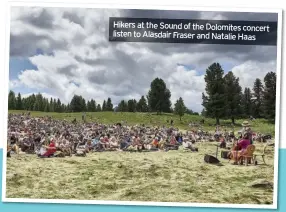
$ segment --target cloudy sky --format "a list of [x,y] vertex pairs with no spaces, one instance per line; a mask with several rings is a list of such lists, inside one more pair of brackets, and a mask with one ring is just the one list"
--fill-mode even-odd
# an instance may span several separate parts
[[146,95],[154,78],[159,77],[163,79],[172,93],[172,103],[181,96],[184,100],[186,105],[194,111],[202,112],[201,98],[205,88],[204,75],[206,68],[214,62],[220,62],[225,72],[232,71],[238,76],[242,87],[248,86],[252,87],[254,79],[258,77],[262,79],[268,71],[276,72],[276,46],[249,46],[227,45],[187,44],[141,43],[124,43],[108,42],[109,17],[168,18],[202,19],[263,21],[277,21],[277,14],[216,12],[133,10],[97,9],[49,8],[14,7],[11,12],[10,59],[10,81],[9,88],[16,92],[20,92],[23,96],[41,92],[47,97],[54,97],[59,98],[65,103],[69,102],[74,94],[81,95],[87,99],[94,99],[100,104],[110,96],[116,106],[120,100],[134,98],[139,99],[141,95]]

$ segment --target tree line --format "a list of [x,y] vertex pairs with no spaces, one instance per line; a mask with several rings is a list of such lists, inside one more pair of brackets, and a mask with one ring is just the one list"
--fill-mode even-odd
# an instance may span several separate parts
[[[231,71],[226,74],[219,63],[214,63],[207,68],[204,79],[206,83],[205,91],[202,95],[202,105],[204,109],[201,113],[202,116],[216,119],[218,125],[220,119],[231,119],[234,124],[236,118],[242,118],[251,117],[260,118],[265,118],[271,120],[275,120],[276,92],[276,74],[272,72],[267,73],[263,79],[264,86],[261,79],[254,79],[253,89],[246,87],[243,92],[238,79]],[[184,101],[181,97],[176,101],[173,108],[171,101],[171,92],[167,87],[163,79],[156,78],[150,83],[150,88],[145,97],[143,94],[139,100],[133,99],[125,100],[121,100],[115,108],[110,97],[104,100],[102,104],[98,103],[93,99],[86,101],[81,95],[74,95],[69,104],[63,104],[60,99],[46,98],[40,93],[31,95],[22,99],[20,92],[17,96],[13,91],[9,91],[9,110],[24,110],[50,112],[93,112],[106,111],[129,112],[156,112],[157,114],[166,113],[172,113],[177,114],[181,119],[185,114],[200,115],[185,106]]]
[[[171,97],[171,93],[166,84],[163,80],[159,78],[155,78],[151,83],[149,92],[145,97],[143,94],[139,100],[134,99],[126,100],[121,100],[116,108],[114,106],[110,97],[104,100],[102,104],[98,103],[93,99],[86,101],[82,96],[78,95],[74,95],[70,102],[68,104],[64,104],[59,98],[49,98],[51,99],[46,98],[40,93],[31,95],[23,98],[20,93],[16,96],[15,92],[11,90],[9,94],[8,100],[9,110],[23,110],[34,111],[67,113],[68,112],[93,112],[106,111],[129,112],[140,112],[144,113],[149,112],[155,112],[159,114],[164,113],[170,113],[175,112],[182,115],[184,114],[179,110],[183,108],[183,113],[193,114],[200,115],[194,112],[183,105],[183,107],[178,107],[172,108]],[[179,102],[181,103],[182,98],[181,97]]]
[[272,72],[268,72],[263,79],[264,85],[261,79],[254,77],[253,89],[246,87],[243,92],[239,82],[239,78],[234,75],[232,71],[224,75],[224,71],[219,63],[214,63],[207,68],[204,79],[206,83],[205,91],[202,95],[203,105],[204,108],[202,112],[204,116],[216,119],[216,123],[219,124],[219,120],[223,118],[227,118],[232,120],[232,123],[235,123],[235,119],[244,117],[265,118],[274,122],[275,118],[276,96],[276,73]]

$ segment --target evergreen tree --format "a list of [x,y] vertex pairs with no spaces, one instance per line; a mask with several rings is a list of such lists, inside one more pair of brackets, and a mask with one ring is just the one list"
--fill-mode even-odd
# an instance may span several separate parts
[[54,108],[55,110],[54,106],[54,103],[52,98],[50,98],[50,112],[55,112]]
[[81,108],[81,112],[86,111],[87,111],[87,108],[85,99],[81,96],[79,96],[80,98]]
[[96,110],[98,112],[102,111],[101,110],[101,106],[102,105],[98,104]]
[[128,112],[136,112],[136,103],[137,103],[135,99],[130,99],[132,100],[129,100],[127,104],[128,106],[127,105],[128,109]]
[[96,104],[95,100],[91,99],[90,104],[90,112],[96,112]]
[[46,100],[43,102],[45,102],[44,105],[44,112],[50,112],[49,109],[49,103],[48,99],[44,99]]
[[62,111],[62,104],[60,100],[61,99],[58,99],[56,105],[56,112],[57,112],[61,113]]
[[138,102],[136,106],[136,110],[139,112],[148,112],[148,105],[145,97],[143,95]]
[[180,119],[180,122],[183,115],[184,117],[184,113],[186,112],[186,107],[182,98],[180,97],[176,102],[174,106],[175,106],[174,109],[175,114],[179,115]]
[[236,78],[232,72],[230,71],[225,75],[224,79],[226,95],[226,117],[232,118],[231,119],[233,124],[235,124],[235,118],[237,118],[241,116],[242,112],[241,104],[242,90],[241,86],[239,84],[239,78]]
[[22,98],[20,93],[19,92],[16,100],[16,109],[18,110],[22,110],[23,108],[22,102]]
[[254,83],[253,90],[253,97],[254,97],[252,106],[253,110],[253,116],[257,118],[261,118],[263,113],[262,109],[263,93],[263,89],[264,91],[263,85],[260,79],[258,78],[257,78]]
[[113,105],[111,99],[112,98],[108,98],[106,104],[106,111],[113,111]]
[[275,120],[276,100],[276,73],[272,72],[268,72],[264,78],[265,87],[264,91],[263,100],[263,107],[264,117],[270,120]]
[[66,108],[66,112],[71,112],[70,105],[70,104],[69,102]]
[[167,87],[163,79],[157,78],[151,82],[151,84],[150,89],[147,96],[148,104],[148,105],[152,112],[157,112],[157,114],[159,114],[163,112],[169,113],[171,110],[171,103],[170,99],[171,97],[171,93],[169,89]]
[[117,111],[122,112],[128,112],[128,102],[127,102],[123,100],[118,104],[118,108]]
[[242,104],[243,114],[248,117],[251,116],[252,112],[252,102],[251,100],[252,96],[250,88],[245,88],[244,93],[242,97]]
[[12,91],[9,92],[8,101],[8,109],[11,110],[15,110],[16,108],[16,100],[15,93]]
[[85,107],[85,100],[84,102],[82,97],[78,95],[74,95],[70,103],[70,110],[73,112],[81,112],[86,111],[83,109],[87,109]]
[[87,111],[90,112],[91,112],[91,105],[90,101],[87,101]]
[[207,95],[206,96],[203,92],[202,96],[203,100],[203,105],[205,109],[206,113],[207,116],[216,119],[216,124],[219,124],[219,119],[223,117],[225,113],[226,105],[225,88],[224,77],[223,79],[224,72],[222,68],[219,63],[214,63],[208,67],[204,78],[206,83],[206,87],[205,90]]
[[102,111],[106,111],[106,102],[105,99],[102,105]]

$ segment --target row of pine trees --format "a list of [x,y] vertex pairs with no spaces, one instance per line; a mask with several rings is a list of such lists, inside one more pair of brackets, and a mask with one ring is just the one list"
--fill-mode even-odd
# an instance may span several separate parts
[[[171,93],[162,79],[156,78],[151,83],[150,90],[146,96],[143,95],[139,100],[133,99],[120,101],[117,107],[114,107],[111,98],[108,97],[106,101],[105,99],[102,104],[97,103],[93,98],[87,101],[82,96],[78,95],[74,95],[70,102],[67,104],[62,103],[60,99],[48,98],[43,97],[41,93],[31,95],[23,98],[19,92],[16,97],[15,91],[10,91],[8,99],[9,110],[22,110],[33,111],[52,112],[56,112],[60,113],[65,112],[92,112],[107,111],[128,112],[156,112],[159,114],[163,112],[168,113],[174,112],[174,110],[171,103]],[[200,115],[187,108],[183,105],[183,107],[177,107],[178,110],[183,110],[183,113],[193,114]],[[181,99],[182,101],[177,100],[183,103],[182,97]]]
[[208,67],[206,71],[205,78],[206,86],[205,91],[202,95],[204,109],[202,114],[207,117],[215,118],[218,125],[221,118],[230,118],[234,124],[236,118],[246,117],[265,118],[271,121],[275,121],[276,97],[276,73],[272,72],[268,72],[264,77],[262,83],[262,80],[253,76],[254,83],[253,84],[253,88],[246,87],[243,91],[239,83],[239,78],[234,75],[233,72],[228,72],[225,76],[224,71],[219,63],[214,63]]
[[[218,125],[220,119],[231,119],[234,124],[235,119],[247,117],[264,118],[271,120],[275,120],[276,90],[276,74],[272,72],[267,73],[263,80],[254,78],[253,88],[245,88],[243,92],[238,79],[231,71],[224,75],[224,71],[219,63],[214,63],[207,68],[205,76],[206,87],[205,91],[202,95],[202,104],[204,108],[201,114],[205,117],[215,118]],[[171,92],[167,87],[163,79],[155,78],[150,85],[150,89],[146,96],[143,95],[139,100],[133,99],[121,101],[115,109],[112,101],[109,97],[100,104],[93,99],[87,101],[81,96],[75,94],[68,104],[63,104],[60,99],[46,98],[40,93],[31,95],[22,99],[20,92],[17,96],[13,91],[9,91],[9,110],[21,110],[51,112],[94,112],[105,111],[132,112],[155,112],[159,114],[164,113],[174,113],[182,117],[185,113],[199,115],[185,106],[184,101],[181,97],[176,101],[173,108],[171,101]]]

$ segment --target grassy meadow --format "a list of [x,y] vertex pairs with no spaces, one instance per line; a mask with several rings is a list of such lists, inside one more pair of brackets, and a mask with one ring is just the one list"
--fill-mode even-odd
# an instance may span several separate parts
[[[183,150],[164,152],[104,152],[90,153],[85,157],[78,157],[54,158],[42,159],[34,155],[14,155],[7,159],[6,188],[6,198],[15,198],[52,199],[96,200],[146,201],[208,203],[253,204],[273,204],[273,188],[269,187],[250,186],[250,183],[256,180],[266,180],[273,183],[274,171],[274,147],[269,146],[266,150],[266,166],[259,157],[257,166],[234,165],[226,159],[220,158],[220,149],[217,155],[221,162],[221,166],[204,163],[204,154],[216,155],[216,144],[212,142],[196,143],[200,152],[191,152]],[[104,123],[113,123],[125,120],[131,125],[135,124],[160,125],[166,124],[167,119],[173,119],[175,125],[181,129],[189,129],[186,125],[190,122],[199,122],[202,117],[185,115],[180,123],[179,118],[170,114],[158,115],[150,115],[138,113],[126,113],[99,112],[91,114],[93,121]],[[274,126],[262,120],[255,120],[252,124],[254,130],[267,133],[274,133]],[[82,113],[66,114],[49,113],[53,118],[71,120],[75,117],[80,121]],[[208,126],[216,121],[209,119],[205,119],[204,129],[213,130],[215,126]],[[262,151],[264,144],[257,143],[256,148],[258,152]],[[47,113],[32,112],[31,116],[43,116]],[[221,124],[227,124],[231,121],[222,121]],[[240,129],[242,125],[237,125],[235,129]],[[237,120],[238,124],[244,120]]]
[[[121,112],[93,112],[91,113],[86,113],[87,117],[87,121],[96,122],[106,124],[112,124],[123,121],[126,121],[128,125],[145,124],[145,126],[168,126],[167,121],[173,119],[174,123],[174,126],[182,130],[190,130],[189,123],[199,123],[202,119],[202,117],[197,115],[192,115],[186,114],[183,116],[181,122],[179,116],[172,114],[165,113],[161,115],[157,115],[156,113],[143,113]],[[274,136],[275,134],[275,124],[271,123],[264,119],[257,119],[250,122],[252,130],[256,132],[264,133],[268,133]],[[77,121],[82,121],[82,113],[55,113],[35,112],[31,112],[31,116],[36,117],[40,117],[48,115],[56,119],[71,121],[76,117]],[[215,120],[210,118],[204,118],[205,122],[202,126],[203,130],[211,131],[215,131]],[[231,130],[231,120],[220,120],[220,124],[225,126],[226,130]],[[242,119],[237,119],[233,130],[237,131],[241,129],[241,123],[246,120]],[[9,113],[17,114],[18,113],[22,113],[25,111],[9,111]]]
[[[14,155],[7,160],[6,193],[6,198],[59,199],[99,200],[144,201],[177,202],[210,203],[256,204],[272,204],[273,188],[254,188],[248,185],[254,180],[265,180],[273,182],[274,172],[273,162],[274,152],[273,146],[267,149],[266,164],[265,166],[260,159],[257,166],[233,165],[225,159],[220,159],[222,166],[206,164],[203,159],[205,153],[215,155],[216,147],[211,143],[198,143],[199,152],[190,152],[182,150],[165,152],[147,152],[143,153],[115,152],[89,153],[86,158],[74,157],[41,159],[34,155]],[[262,145],[258,145],[258,150],[262,151]]]

